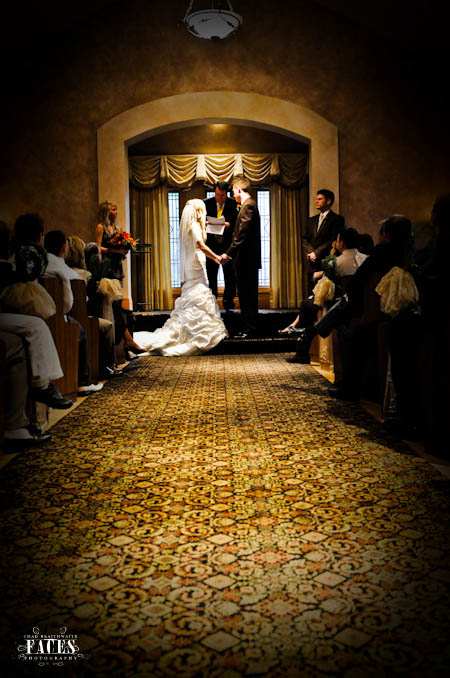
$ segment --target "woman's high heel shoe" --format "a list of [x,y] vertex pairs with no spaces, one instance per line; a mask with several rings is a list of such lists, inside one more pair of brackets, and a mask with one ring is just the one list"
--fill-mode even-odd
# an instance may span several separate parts
[[140,355],[141,354],[146,353],[146,350],[142,348],[132,346],[132,345],[125,347],[125,350],[132,353],[136,355]]

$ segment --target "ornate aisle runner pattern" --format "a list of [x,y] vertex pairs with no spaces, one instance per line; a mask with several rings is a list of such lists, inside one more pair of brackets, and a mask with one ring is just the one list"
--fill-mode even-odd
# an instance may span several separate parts
[[[450,575],[449,565],[448,482],[423,460],[392,441],[358,405],[333,401],[327,395],[327,383],[308,366],[288,365],[280,354],[177,358],[140,358],[132,370],[94,395],[55,426],[51,447],[19,456],[2,471],[2,664],[18,675],[83,676],[237,678],[241,676],[312,677],[328,675],[361,678],[392,676],[443,676],[448,666]],[[32,655],[38,644],[19,654],[17,648],[34,627],[40,634],[71,633],[83,658],[61,658],[62,668],[49,666],[53,658],[44,658],[42,668]]]

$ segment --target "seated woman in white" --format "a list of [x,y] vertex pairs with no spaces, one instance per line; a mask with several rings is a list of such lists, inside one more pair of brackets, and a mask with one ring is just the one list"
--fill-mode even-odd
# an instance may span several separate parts
[[154,332],[136,332],[134,336],[137,342],[150,353],[166,356],[175,356],[198,355],[210,350],[222,341],[228,334],[220,315],[216,299],[209,288],[206,270],[206,256],[220,264],[220,258],[206,246],[206,210],[203,200],[193,199],[187,202],[182,214],[180,226],[180,246],[182,291],[169,318],[163,326]]

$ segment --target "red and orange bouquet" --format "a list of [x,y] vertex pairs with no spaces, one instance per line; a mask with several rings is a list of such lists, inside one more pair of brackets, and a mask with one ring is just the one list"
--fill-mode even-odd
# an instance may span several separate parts
[[137,240],[132,237],[129,233],[124,231],[120,231],[111,238],[109,242],[109,246],[113,248],[124,249],[128,251],[132,250],[135,251],[137,244]]

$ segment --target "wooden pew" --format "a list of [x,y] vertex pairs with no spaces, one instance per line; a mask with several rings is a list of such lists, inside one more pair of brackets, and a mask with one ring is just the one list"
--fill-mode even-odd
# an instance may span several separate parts
[[47,319],[47,323],[51,331],[58,353],[64,375],[63,377],[55,381],[55,385],[65,397],[74,400],[77,398],[78,385],[78,327],[76,324],[66,323],[63,310],[63,300],[62,281],[58,278],[41,278],[39,282],[43,285],[55,302],[56,306],[56,314]]
[[[366,374],[362,385],[364,399],[372,400],[382,405],[386,388],[389,351],[389,319],[381,312],[380,303],[380,296],[376,293],[375,289],[382,276],[377,272],[373,272],[370,277],[364,289],[363,304],[364,309],[362,314],[351,319],[347,326],[354,331],[356,337],[355,341],[359,341],[365,345],[368,353],[372,351],[371,372]],[[336,383],[343,378],[343,370],[339,342],[336,331],[334,329],[331,335],[332,343],[331,353]],[[344,276],[341,281],[343,294],[345,293],[351,276]],[[322,342],[327,341],[319,338]]]
[[90,371],[92,383],[97,383],[99,376],[99,321],[97,317],[89,316],[87,308],[86,287],[86,283],[81,280],[71,280],[71,286],[74,298],[74,302],[70,314],[74,318],[83,326],[86,332],[87,338]]

